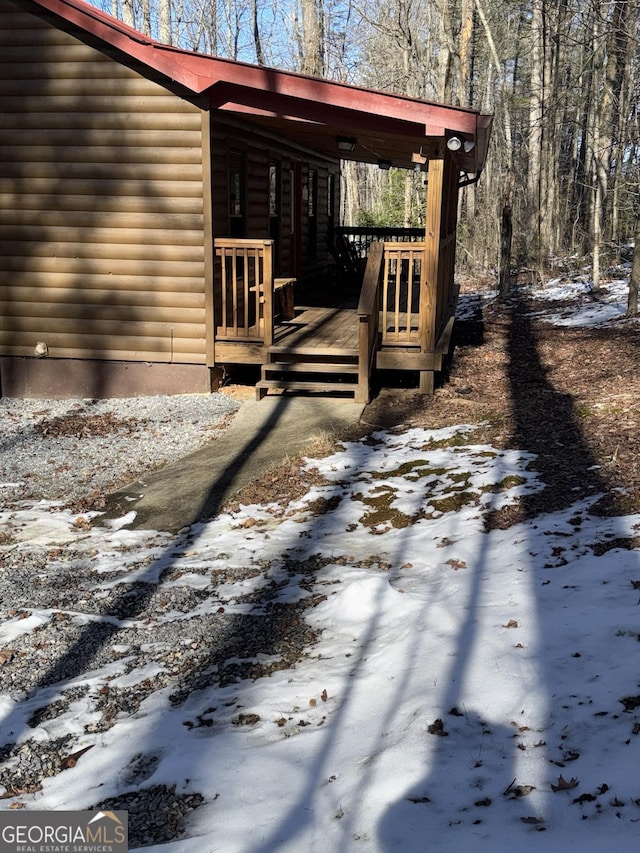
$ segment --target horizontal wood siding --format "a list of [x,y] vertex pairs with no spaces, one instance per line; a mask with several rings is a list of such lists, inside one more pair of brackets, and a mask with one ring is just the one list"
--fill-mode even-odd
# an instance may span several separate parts
[[132,360],[204,364],[206,359],[205,242],[203,208],[202,112],[195,106],[66,33],[17,8],[6,0],[0,2],[0,355],[29,356],[38,341],[46,342],[51,357]]

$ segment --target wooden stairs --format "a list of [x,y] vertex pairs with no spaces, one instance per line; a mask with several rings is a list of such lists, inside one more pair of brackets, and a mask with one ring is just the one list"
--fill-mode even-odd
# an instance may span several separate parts
[[256,387],[256,396],[259,401],[270,392],[289,392],[343,396],[355,398],[358,390],[358,350],[353,348],[342,348],[332,347],[330,351],[319,352],[317,347],[282,345],[274,345],[268,350],[267,362],[262,365],[262,376]]

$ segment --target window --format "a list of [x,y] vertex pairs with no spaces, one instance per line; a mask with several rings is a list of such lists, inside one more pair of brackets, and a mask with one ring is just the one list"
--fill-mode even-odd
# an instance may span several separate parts
[[277,217],[280,213],[280,189],[279,168],[278,164],[272,163],[269,167],[269,213],[270,217]]
[[310,169],[308,173],[307,202],[308,230],[308,249],[309,257],[313,258],[317,257],[317,200],[318,180],[317,171]]
[[229,232],[231,237],[245,237],[245,190],[244,167],[244,158],[242,152],[230,152],[229,157],[228,183],[229,187]]
[[280,165],[276,163],[270,163],[269,168],[269,236],[274,242],[274,264],[277,271],[280,267],[280,247],[281,209],[281,172]]

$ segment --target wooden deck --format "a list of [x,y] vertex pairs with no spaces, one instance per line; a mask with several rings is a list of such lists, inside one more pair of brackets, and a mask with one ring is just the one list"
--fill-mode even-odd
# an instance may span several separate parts
[[283,353],[294,352],[320,356],[358,356],[358,316],[355,308],[329,307],[298,307],[296,311],[296,316],[291,320],[279,323],[274,330],[274,344],[270,350]]
[[[445,324],[435,325],[434,287],[429,286],[425,277],[426,244],[422,242],[379,242],[371,244],[356,309],[352,301],[318,307],[292,307],[292,299],[283,304],[272,267],[272,240],[224,239],[215,242],[219,284],[215,299],[215,316],[219,318],[214,343],[214,363],[261,364],[261,379],[255,388],[259,399],[270,392],[319,393],[349,395],[359,402],[368,401],[374,370],[408,370],[420,372],[420,391],[432,392],[434,372],[441,367],[444,342],[448,344],[455,300],[450,298],[440,313]],[[294,279],[286,281],[292,298]]]

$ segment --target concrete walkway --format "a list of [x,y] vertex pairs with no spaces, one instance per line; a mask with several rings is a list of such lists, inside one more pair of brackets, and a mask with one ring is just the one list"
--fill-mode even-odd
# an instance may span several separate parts
[[203,448],[166,467],[135,482],[111,495],[107,504],[106,518],[119,517],[132,510],[137,514],[130,527],[176,532],[199,520],[215,515],[223,503],[247,484],[287,457],[302,453],[314,438],[324,433],[344,430],[358,422],[365,406],[349,400],[276,396],[243,403],[225,434]]

